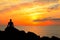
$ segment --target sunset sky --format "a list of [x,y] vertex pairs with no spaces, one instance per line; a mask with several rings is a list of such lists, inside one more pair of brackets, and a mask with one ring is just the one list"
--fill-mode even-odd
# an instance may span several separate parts
[[51,17],[52,18],[60,18],[60,0],[0,0],[0,25],[7,25],[7,24],[10,18],[11,19],[12,19],[15,25],[18,26],[22,26],[20,25],[27,26],[42,26],[55,25],[59,25],[60,24],[60,20],[59,23],[57,20],[57,22],[50,20],[44,21],[34,22],[34,20],[41,19],[42,21],[42,19]]

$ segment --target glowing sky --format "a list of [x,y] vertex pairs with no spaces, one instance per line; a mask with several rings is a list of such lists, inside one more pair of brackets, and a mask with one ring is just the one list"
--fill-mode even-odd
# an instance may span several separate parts
[[[31,26],[35,26],[44,25],[42,26],[47,25],[52,25],[54,21],[48,21],[50,20],[43,22],[35,22],[32,20],[41,19],[48,18],[49,17],[56,18],[60,18],[60,0],[0,0],[0,25],[6,25],[10,18],[14,20],[13,21],[15,25],[24,25]],[[57,23],[58,25],[58,22]]]

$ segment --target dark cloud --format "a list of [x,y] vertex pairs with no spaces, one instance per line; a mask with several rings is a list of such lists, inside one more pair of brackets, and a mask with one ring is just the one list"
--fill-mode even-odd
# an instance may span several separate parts
[[35,22],[44,21],[50,20],[53,21],[59,21],[60,23],[60,18],[52,18],[48,17],[50,18],[38,19],[34,20]]

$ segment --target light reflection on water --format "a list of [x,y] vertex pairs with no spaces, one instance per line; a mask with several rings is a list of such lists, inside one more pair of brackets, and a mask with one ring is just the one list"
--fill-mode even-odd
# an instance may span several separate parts
[[15,27],[20,30],[24,30],[26,32],[31,31],[29,32],[34,32],[36,34],[42,36],[40,37],[45,36],[50,36],[48,37],[55,36],[60,37],[60,26],[17,26],[19,27]]

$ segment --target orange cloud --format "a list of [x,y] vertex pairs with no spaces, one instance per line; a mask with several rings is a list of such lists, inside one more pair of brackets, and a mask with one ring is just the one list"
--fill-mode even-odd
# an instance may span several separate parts
[[[2,4],[2,5],[0,5],[1,8],[0,9],[2,10],[0,10],[0,17],[1,17],[1,21],[3,21],[3,22],[1,22],[2,24],[7,24],[7,22],[9,19],[12,18],[15,24],[15,25],[29,25],[30,27],[31,25],[34,26],[35,25],[36,26],[36,25],[38,26],[38,25],[42,25],[43,26],[43,25],[49,25],[52,24],[53,22],[50,21],[47,21],[47,22],[41,22],[42,23],[38,22],[37,24],[36,22],[33,22],[33,20],[35,20],[35,19],[42,19],[47,17],[57,17],[57,18],[60,18],[60,12],[59,11],[60,10],[60,6],[56,7],[57,9],[54,8],[54,9],[52,9],[50,7],[51,7],[57,3],[49,3],[49,4],[46,3],[45,5],[44,3],[40,3],[40,2],[26,2],[26,3],[18,3],[18,1],[16,0],[15,1],[14,0],[13,1],[11,0],[10,2],[8,0],[6,4]],[[57,2],[58,4],[60,4],[59,2]],[[1,1],[2,2],[2,1]],[[20,1],[21,2],[21,1]],[[9,3],[8,2],[9,2]],[[8,3],[8,4],[7,4]],[[58,13],[58,14],[57,14]],[[6,18],[6,19],[5,19]]]

